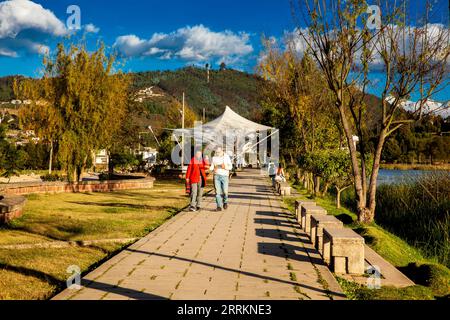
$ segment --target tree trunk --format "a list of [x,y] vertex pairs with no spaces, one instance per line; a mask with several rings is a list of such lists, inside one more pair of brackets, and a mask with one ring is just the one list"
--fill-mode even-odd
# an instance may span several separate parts
[[336,187],[337,192],[336,203],[336,208],[340,209],[341,207],[341,194],[342,190],[340,188]]
[[314,185],[313,177],[311,173],[308,173],[308,186],[307,190],[311,192],[313,191],[313,183]]
[[335,188],[337,192],[336,202],[336,206],[338,209],[341,208],[341,196],[342,192],[351,187],[353,185],[349,185],[341,188],[335,185]]
[[[353,141],[353,134],[344,109],[343,103],[338,101],[338,106],[339,112],[347,142],[350,152],[352,167],[352,174],[354,178],[355,193],[356,197],[358,218],[364,215],[364,210],[366,206],[366,195],[365,191],[363,187],[362,178],[359,166],[356,148]],[[342,96],[342,91],[339,95]]]
[[53,154],[53,142],[54,141],[50,140],[50,147],[49,164],[49,168],[48,172],[50,176],[52,174],[52,170]]
[[329,187],[329,183],[327,181],[324,185],[323,192],[322,190],[322,195],[326,195],[328,191]]
[[363,217],[359,217],[359,221],[363,223],[370,223],[374,221],[376,205],[377,178],[379,171],[382,151],[386,138],[386,129],[383,129],[380,134],[378,142],[376,148],[374,156],[374,164],[373,162],[372,172],[370,180],[369,191],[369,201],[367,211],[366,209]]
[[70,182],[76,183],[77,181],[77,170],[74,170],[72,173],[72,181]]
[[81,180],[82,170],[80,166],[77,166],[76,171],[76,182],[80,182]]
[[314,181],[314,194],[315,196],[320,195],[320,178],[319,176],[315,176],[313,177]]

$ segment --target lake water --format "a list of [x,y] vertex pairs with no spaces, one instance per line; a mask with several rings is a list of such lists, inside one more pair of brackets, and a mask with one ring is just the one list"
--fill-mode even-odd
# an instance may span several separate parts
[[386,184],[393,184],[398,183],[407,182],[424,175],[436,173],[436,171],[429,170],[392,170],[380,169],[377,181],[377,185]]

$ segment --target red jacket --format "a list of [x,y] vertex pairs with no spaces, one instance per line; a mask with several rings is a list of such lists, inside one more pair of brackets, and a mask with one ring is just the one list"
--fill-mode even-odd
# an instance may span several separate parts
[[[197,160],[194,156],[191,160],[186,173],[186,179],[189,179],[189,184],[198,183],[202,181],[202,187],[206,186],[206,171],[209,166],[209,164],[204,160]],[[200,178],[203,177],[203,179]]]

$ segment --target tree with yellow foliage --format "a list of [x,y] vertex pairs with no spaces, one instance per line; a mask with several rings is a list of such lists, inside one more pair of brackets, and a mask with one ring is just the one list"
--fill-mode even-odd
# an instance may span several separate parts
[[[264,40],[265,50],[259,65],[259,74],[269,82],[264,91],[265,100],[263,104],[267,120],[275,127],[280,129],[281,152],[284,159],[297,167],[299,157],[308,153],[312,153],[320,149],[337,149],[340,145],[340,140],[339,120],[337,112],[324,112],[333,102],[331,92],[326,86],[324,78],[308,54],[302,56],[297,53],[292,42],[288,40],[283,48],[278,47],[273,41]],[[308,173],[303,175],[304,184],[308,187],[313,185],[317,194],[320,186],[320,178],[317,174],[312,177]]]
[[91,161],[92,155],[96,150],[107,148],[112,142],[113,136],[120,128],[125,116],[129,99],[129,75],[114,71],[115,57],[106,55],[103,44],[94,52],[89,52],[84,45],[66,47],[59,43],[55,57],[46,56],[44,60],[44,76],[38,80],[28,79],[15,84],[16,96],[30,100],[30,104],[23,111],[21,117],[24,126],[35,130],[39,136],[53,144],[57,144],[57,158],[65,170],[70,181],[79,181],[82,173]]

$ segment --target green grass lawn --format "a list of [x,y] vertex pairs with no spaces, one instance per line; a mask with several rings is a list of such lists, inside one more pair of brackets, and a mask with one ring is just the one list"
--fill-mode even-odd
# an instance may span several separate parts
[[72,265],[78,265],[84,273],[89,271],[92,266],[123,248],[125,244],[115,243],[97,243],[91,246],[74,246],[65,248],[1,249],[6,245],[43,243],[55,241],[76,241],[135,238],[144,236],[185,207],[189,202],[184,193],[184,185],[177,181],[156,181],[154,189],[121,191],[109,193],[82,193],[29,195],[23,216],[10,224],[0,228],[0,299],[48,299],[61,289],[69,275],[65,270]]
[[[348,227],[353,229],[364,237],[367,244],[384,258],[399,269],[418,285],[401,289],[385,287],[379,290],[371,290],[355,283],[338,278],[342,288],[350,299],[406,299],[410,300],[419,299],[431,299],[450,296],[450,270],[435,260],[424,257],[419,250],[411,246],[403,240],[374,223],[369,225],[362,225],[356,222],[357,220],[356,214],[346,208],[337,209],[334,200],[329,196],[324,197],[316,197],[315,201],[329,213],[335,216],[342,221]],[[300,194],[298,198],[291,197],[284,200],[288,209],[293,212],[296,199],[312,199],[311,195],[305,190],[298,186],[293,186]]]

